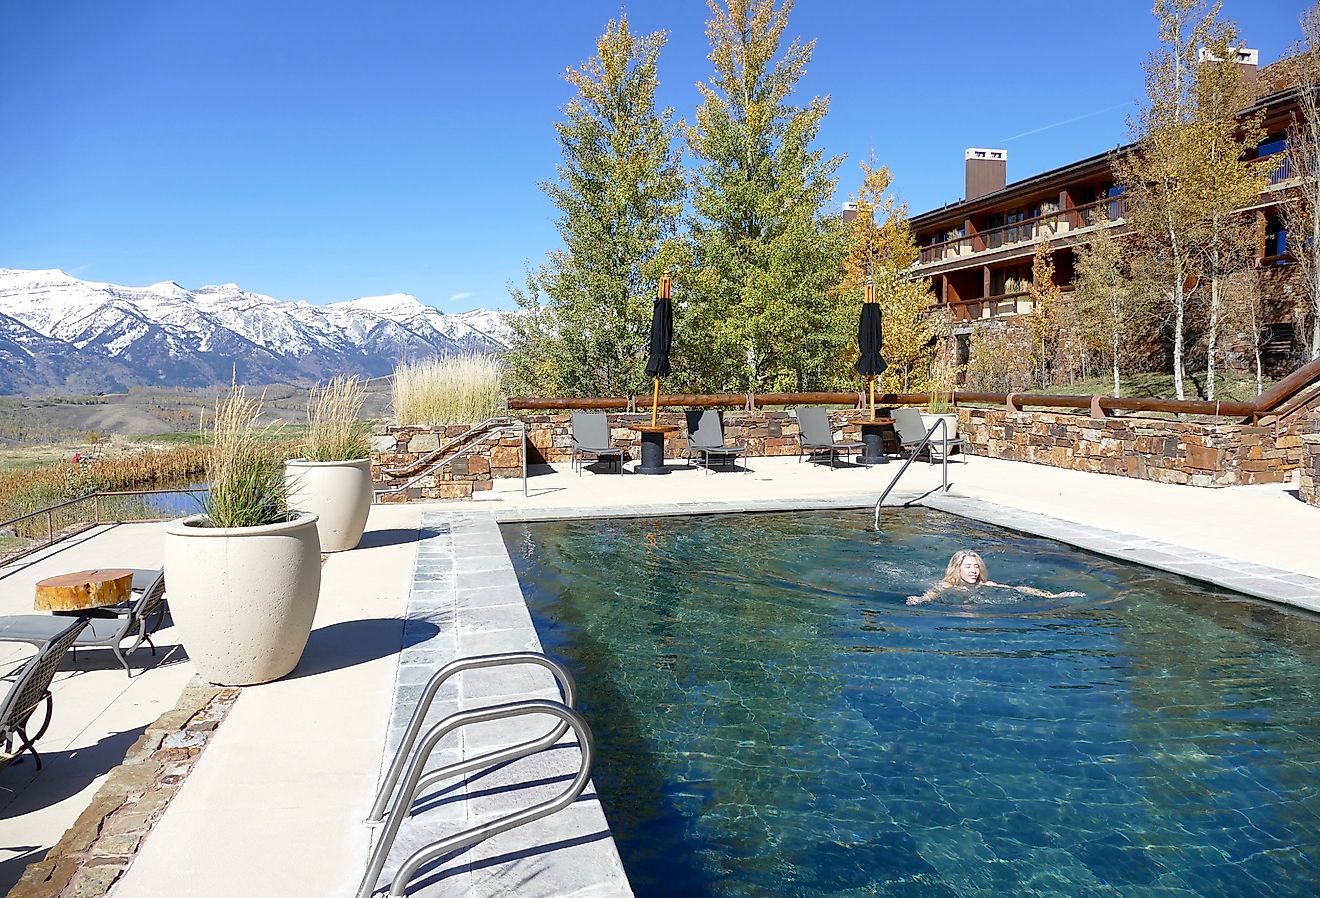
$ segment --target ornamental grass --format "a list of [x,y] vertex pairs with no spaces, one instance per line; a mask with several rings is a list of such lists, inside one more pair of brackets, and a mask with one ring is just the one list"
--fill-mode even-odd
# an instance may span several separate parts
[[476,423],[498,415],[502,411],[501,390],[501,364],[497,358],[487,355],[462,355],[403,364],[395,369],[393,381],[393,408],[396,421],[401,424],[431,426],[464,423]]
[[356,376],[331,378],[324,386],[313,387],[309,394],[308,405],[308,427],[303,446],[303,458],[308,461],[321,462],[349,461],[370,457],[369,426],[359,418],[367,396],[365,384]]
[[244,387],[236,386],[218,403],[210,431],[212,452],[207,469],[210,491],[203,503],[204,514],[212,527],[237,528],[280,523],[289,520],[288,495],[281,454],[272,453],[273,433],[271,426],[260,424],[264,397],[249,397]]

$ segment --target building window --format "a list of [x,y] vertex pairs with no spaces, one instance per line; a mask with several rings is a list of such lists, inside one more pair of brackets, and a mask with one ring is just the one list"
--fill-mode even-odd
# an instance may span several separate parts
[[1112,222],[1125,217],[1126,213],[1126,200],[1124,196],[1126,189],[1123,185],[1110,185],[1105,194],[1110,200],[1105,204],[1107,219]]
[[1288,244],[1286,230],[1281,219],[1271,217],[1267,219],[1264,250],[1262,261],[1267,264],[1279,264],[1287,260],[1284,257],[1288,254]]
[[1276,132],[1271,134],[1258,146],[1256,154],[1258,158],[1261,158],[1285,152],[1287,148],[1286,132]]

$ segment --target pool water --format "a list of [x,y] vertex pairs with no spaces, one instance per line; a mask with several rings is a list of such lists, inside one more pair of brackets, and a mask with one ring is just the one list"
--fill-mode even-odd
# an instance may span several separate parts
[[[635,893],[648,896],[953,896],[958,895],[1315,896],[1320,881],[1320,622],[1142,568],[928,510],[887,513],[885,534],[867,531],[869,512],[815,512],[506,525],[503,532],[545,649],[568,663],[580,683],[580,704],[599,742],[594,780]],[[951,553],[967,546],[982,551],[994,580],[1086,594],[1082,598],[1036,599],[997,590],[956,590],[924,606],[904,604],[939,578]]]

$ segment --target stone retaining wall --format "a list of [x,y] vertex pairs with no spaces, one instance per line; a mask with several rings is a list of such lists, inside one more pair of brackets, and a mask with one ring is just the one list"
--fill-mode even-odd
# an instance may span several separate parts
[[[492,489],[494,478],[522,476],[521,441],[518,436],[504,436],[433,474],[428,474],[406,490],[381,496],[381,502],[403,502],[430,499],[471,498],[475,492]],[[410,476],[389,477],[384,469],[406,469],[450,439],[469,430],[469,424],[435,428],[377,424],[373,437],[373,480],[378,490],[406,482]],[[753,414],[726,411],[723,418],[726,443],[746,445],[751,456],[797,455],[799,431],[795,415],[786,411],[761,411]],[[529,464],[568,463],[571,455],[571,413],[534,415],[524,418],[528,429]],[[649,413],[610,413],[608,417],[613,444],[624,449],[625,457],[635,459],[639,453],[639,433],[628,429],[629,424],[651,423]],[[681,458],[688,445],[685,414],[668,412],[659,415],[658,422],[678,427],[665,441],[666,458]],[[855,409],[830,413],[836,439],[860,440],[860,427],[852,422],[860,415]],[[891,438],[887,448],[898,449]]]
[[1301,500],[1320,507],[1320,408],[1310,413],[1302,439],[1299,492]]
[[1093,472],[1113,474],[1166,483],[1214,487],[1287,481],[1301,461],[1301,434],[1269,425],[1188,423],[1142,418],[1089,418],[1071,415],[986,409],[959,408],[959,432],[971,454]]
[[[1224,486],[1287,481],[1303,461],[1302,421],[1283,426],[1226,423],[1204,424],[1129,417],[1093,418],[1076,415],[960,408],[958,430],[971,454],[1177,484]],[[471,498],[477,492],[492,489],[494,478],[522,476],[521,438],[505,435],[399,492],[382,494],[381,502]],[[466,425],[435,428],[378,424],[373,439],[373,478],[378,489],[396,486],[416,475],[388,476],[384,469],[407,467],[470,428]],[[725,441],[746,446],[750,456],[797,455],[799,430],[795,416],[789,411],[725,412]],[[529,464],[568,463],[571,453],[571,417],[570,413],[527,416]],[[609,413],[612,441],[631,459],[638,458],[639,435],[627,425],[650,422],[649,413]],[[667,459],[681,458],[687,446],[684,414],[666,411],[658,421],[678,427],[665,441]],[[831,412],[831,423],[837,439],[860,440],[857,410]],[[1314,460],[1303,481],[1314,496]],[[891,431],[885,448],[896,452]]]

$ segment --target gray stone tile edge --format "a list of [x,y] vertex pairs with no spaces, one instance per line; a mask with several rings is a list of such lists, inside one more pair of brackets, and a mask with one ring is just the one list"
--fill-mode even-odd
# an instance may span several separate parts
[[[454,552],[441,552],[427,560],[425,567],[448,566],[453,586],[448,606],[453,608],[455,632],[464,629],[464,616],[482,614],[481,606],[471,607],[457,598],[467,590],[456,581],[463,574],[458,571],[457,555],[483,556],[482,575],[497,574],[506,576],[516,583],[516,575],[499,527],[500,517],[490,511],[465,510],[460,512],[424,511],[419,527],[419,534],[430,530],[428,536],[453,546]],[[612,834],[597,844],[597,850],[611,853],[610,862],[599,865],[601,881],[592,886],[592,893],[613,898],[632,898],[631,886],[620,876],[623,866]],[[436,604],[430,584],[421,578],[421,564],[414,562],[413,578],[407,605],[407,620]],[[419,691],[418,684],[401,684],[399,671],[395,673],[395,706],[392,710],[391,726],[402,726],[412,714],[413,706],[404,707],[400,699]],[[489,882],[472,877],[468,869],[470,888],[464,891],[472,898],[498,898],[489,888]],[[526,629],[539,651],[540,643],[531,620],[516,629]],[[386,751],[381,762],[381,778],[392,759],[392,755]],[[457,640],[454,650],[436,659],[442,663],[457,655]],[[602,808],[600,824],[603,831],[610,831]],[[525,613],[529,613],[520,590],[515,590]],[[585,792],[596,794],[594,783],[588,782]],[[540,821],[547,825],[553,825],[555,814]],[[485,564],[492,559],[502,559],[502,564]],[[515,696],[502,696],[502,700],[512,700]]]

